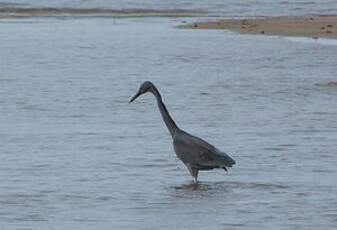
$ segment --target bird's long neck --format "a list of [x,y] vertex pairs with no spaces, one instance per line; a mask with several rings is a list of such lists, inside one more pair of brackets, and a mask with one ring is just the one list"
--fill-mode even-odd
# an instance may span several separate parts
[[177,125],[175,123],[171,117],[165,105],[162,100],[162,98],[158,90],[154,85],[150,91],[151,92],[152,92],[156,98],[159,109],[163,119],[172,137],[173,137],[175,133],[178,129]]

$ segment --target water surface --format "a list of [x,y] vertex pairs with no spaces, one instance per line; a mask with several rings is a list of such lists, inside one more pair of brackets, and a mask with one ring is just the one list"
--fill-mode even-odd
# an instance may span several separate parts
[[[174,27],[182,22],[176,19],[125,19],[116,21],[102,19],[76,20],[31,19],[27,20],[3,20],[0,24],[0,124],[0,225],[7,229],[219,229],[334,229],[337,223],[337,171],[336,167],[337,131],[337,90],[333,87],[326,87],[326,82],[335,81],[337,69],[337,47],[325,44],[302,42],[273,37],[239,35],[228,32],[204,30],[182,30]],[[194,185],[188,172],[174,154],[169,134],[161,119],[152,95],[144,95],[133,104],[126,103],[144,80],[152,80],[161,91],[170,112],[180,127],[207,140],[233,156],[238,163],[227,175],[224,170],[201,172],[199,185]]]

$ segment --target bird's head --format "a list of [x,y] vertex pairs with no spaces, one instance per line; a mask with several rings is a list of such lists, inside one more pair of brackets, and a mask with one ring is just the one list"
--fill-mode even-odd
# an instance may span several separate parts
[[151,90],[153,87],[154,86],[152,82],[148,81],[145,81],[140,87],[137,93],[133,96],[129,102],[130,103],[132,102],[141,95],[150,91],[151,91]]

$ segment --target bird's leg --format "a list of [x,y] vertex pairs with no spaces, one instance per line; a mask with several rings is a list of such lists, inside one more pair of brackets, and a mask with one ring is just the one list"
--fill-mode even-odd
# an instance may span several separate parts
[[189,164],[186,164],[186,166],[188,169],[191,175],[194,179],[194,182],[197,183],[198,174],[199,170],[197,168],[193,167]]
[[197,183],[198,182],[197,177],[198,179],[198,169],[194,168],[193,172],[194,170],[194,176],[193,174],[194,179],[194,183]]
[[200,170],[196,169],[194,171],[194,177],[193,175],[194,181],[194,183],[198,183],[198,175],[199,171]]

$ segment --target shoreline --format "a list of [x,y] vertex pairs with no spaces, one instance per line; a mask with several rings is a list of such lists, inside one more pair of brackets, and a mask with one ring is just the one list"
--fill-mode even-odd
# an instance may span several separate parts
[[322,38],[337,39],[337,16],[314,16],[292,17],[281,16],[283,17],[270,17],[250,19],[226,19],[214,21],[198,22],[179,26],[179,28],[192,29],[220,29],[233,31],[242,34],[255,34],[277,36],[302,37],[310,37],[315,39]]
[[177,28],[190,29],[209,29],[228,30],[242,34],[265,35],[275,36],[298,37],[306,37],[316,39],[320,38],[337,39],[337,15],[326,15],[304,16],[293,17],[291,16],[267,17],[261,17],[263,16],[241,18],[212,20],[212,18],[220,18],[224,16],[217,15],[211,12],[194,10],[178,9],[159,10],[151,9],[119,9],[89,8],[57,8],[49,7],[35,8],[13,7],[0,7],[0,20],[5,19],[49,18],[138,18],[154,17],[179,18],[200,18],[209,21],[198,22],[186,24],[184,23]]
[[51,7],[35,8],[5,7],[7,8],[0,8],[0,19],[42,18],[77,18],[104,17],[108,18],[139,17],[206,17],[209,13],[205,11],[188,10],[180,9],[165,10],[145,9],[124,9],[120,10],[97,8],[53,8]]

